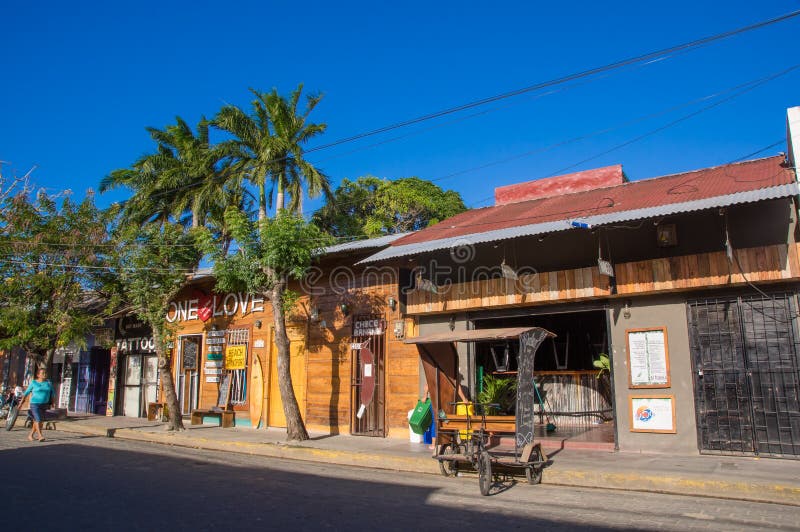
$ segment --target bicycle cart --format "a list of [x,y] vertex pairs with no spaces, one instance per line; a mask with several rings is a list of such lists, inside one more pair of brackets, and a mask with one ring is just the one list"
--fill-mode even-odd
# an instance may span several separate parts
[[[425,373],[437,422],[435,459],[439,461],[441,472],[446,476],[455,476],[460,465],[467,465],[478,472],[481,495],[488,495],[493,482],[492,470],[496,467],[523,470],[529,483],[540,484],[547,458],[539,443],[534,442],[534,405],[535,401],[534,360],[537,349],[546,338],[556,336],[549,331],[536,327],[488,329],[435,334],[408,339],[404,343],[417,344]],[[455,344],[459,342],[470,343],[514,339],[519,341],[517,368],[516,416],[495,416],[486,414],[491,404],[475,404],[459,400],[458,356]],[[490,448],[488,444],[490,435],[514,435],[514,449]],[[478,409],[478,414],[470,412],[470,406]]]

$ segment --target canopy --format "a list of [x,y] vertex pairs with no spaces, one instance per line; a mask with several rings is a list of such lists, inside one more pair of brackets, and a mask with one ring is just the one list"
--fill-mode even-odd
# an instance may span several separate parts
[[[404,344],[419,344],[486,341],[512,339],[517,338],[523,333],[538,329],[545,330],[538,327],[512,327],[510,328],[500,328],[453,331],[434,333],[404,340]],[[549,336],[555,337],[556,335],[548,330],[544,332]]]

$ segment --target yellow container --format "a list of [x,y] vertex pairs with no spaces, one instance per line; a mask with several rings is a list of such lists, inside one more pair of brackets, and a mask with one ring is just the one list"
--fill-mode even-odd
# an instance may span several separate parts
[[[472,403],[458,403],[456,406],[456,415],[463,416],[468,416],[474,420],[474,408]],[[472,430],[462,430],[458,432],[462,441],[465,441],[471,438]]]

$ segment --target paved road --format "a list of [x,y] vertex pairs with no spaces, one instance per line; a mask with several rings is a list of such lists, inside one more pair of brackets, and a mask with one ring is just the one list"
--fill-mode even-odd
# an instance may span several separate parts
[[[13,501],[18,511],[9,511],[5,504],[1,523],[4,530],[220,530],[280,529],[285,530],[438,530],[474,530],[479,531],[528,529],[565,530],[800,530],[798,507],[657,494],[581,489],[507,482],[497,486],[490,497],[481,497],[473,474],[449,480],[439,476],[389,472],[196,450],[47,431],[48,442],[27,442],[25,430],[17,429],[11,432],[0,431],[0,462],[7,503]],[[16,496],[8,491],[16,485]]]

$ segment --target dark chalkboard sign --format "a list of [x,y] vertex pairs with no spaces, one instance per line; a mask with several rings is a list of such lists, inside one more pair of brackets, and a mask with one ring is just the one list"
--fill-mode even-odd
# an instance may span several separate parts
[[184,370],[192,370],[197,369],[197,363],[199,348],[199,343],[198,339],[190,338],[184,338],[182,341],[181,351],[182,359],[182,366]]
[[535,355],[538,348],[549,333],[544,329],[537,328],[522,333],[519,338],[520,346],[518,360],[518,376],[516,418],[516,447],[518,454],[529,443],[533,443],[534,425],[535,384],[534,377],[534,365]]
[[229,401],[230,395],[230,391],[232,375],[230,372],[224,373],[224,375],[219,385],[219,391],[217,403],[217,407],[224,409],[227,409]]

